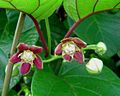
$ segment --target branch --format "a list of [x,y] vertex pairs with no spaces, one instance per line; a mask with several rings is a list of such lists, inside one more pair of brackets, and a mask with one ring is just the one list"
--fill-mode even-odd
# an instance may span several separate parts
[[37,30],[38,33],[41,41],[44,49],[45,51],[45,56],[48,57],[49,53],[48,54],[48,49],[44,38],[41,30],[39,24],[35,18],[31,15],[29,15],[33,21]]
[[[24,23],[25,15],[24,13],[20,12],[20,13],[17,25],[15,32],[14,39],[13,40],[12,47],[10,52],[10,56],[11,56],[15,53],[16,47],[17,46],[20,35],[20,34],[22,31]],[[8,93],[10,80],[12,72],[13,66],[13,64],[11,64],[10,60],[7,65],[7,68],[5,77],[3,86],[2,95],[3,96],[7,96]]]

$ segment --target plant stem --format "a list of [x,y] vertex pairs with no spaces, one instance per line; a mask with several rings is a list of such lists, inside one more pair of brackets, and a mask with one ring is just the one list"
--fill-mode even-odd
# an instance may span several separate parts
[[48,57],[49,53],[48,54],[48,49],[44,38],[41,30],[39,24],[35,18],[31,15],[29,15],[33,21],[34,23],[40,38],[41,42],[42,42],[45,53],[45,57]]
[[[10,53],[10,57],[11,56],[15,53],[16,47],[17,46],[20,35],[20,34],[22,31],[24,23],[25,15],[24,13],[20,12],[19,18],[18,21],[15,32],[13,41]],[[7,96],[8,93],[10,80],[12,72],[13,66],[10,61],[8,61],[6,73],[3,86],[2,95],[3,96]]]
[[72,27],[71,27],[67,33],[64,38],[66,38],[70,37],[70,36],[75,28],[77,27],[80,22],[81,19],[78,20],[78,21],[74,23]]
[[62,58],[62,56],[58,56],[56,55],[47,60],[43,60],[43,63],[48,63],[58,59]]
[[[66,38],[70,37],[70,36],[74,30],[79,24],[80,23],[86,19],[87,18],[91,16],[92,15],[94,14],[92,13],[88,15],[82,18],[81,18],[76,22],[75,22],[66,34],[64,38]],[[97,12],[96,11],[96,13],[97,13]]]
[[49,22],[48,18],[46,18],[45,21],[47,33],[48,39],[48,45],[49,55],[51,55],[51,35]]
[[[112,10],[111,7],[110,9],[98,11],[97,12],[93,12],[89,14],[84,17],[79,19],[78,21],[73,24],[73,25],[66,34],[64,38],[66,38],[70,37],[70,36],[74,30],[79,24],[80,23],[86,19],[87,18],[93,15],[98,13],[107,11]],[[118,9],[120,8],[115,8]]]
[[98,48],[97,45],[93,44],[94,45],[88,45],[87,47],[83,48],[83,51],[88,50],[96,50]]

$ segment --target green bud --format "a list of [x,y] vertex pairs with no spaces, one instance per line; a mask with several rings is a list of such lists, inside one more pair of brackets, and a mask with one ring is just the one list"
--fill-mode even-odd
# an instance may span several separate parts
[[95,51],[97,54],[102,55],[107,51],[107,48],[105,44],[106,43],[100,42],[97,44],[97,47]]
[[100,59],[96,58],[91,58],[93,59],[90,59],[88,63],[86,65],[86,70],[91,74],[97,74],[101,72],[103,67],[103,63]]

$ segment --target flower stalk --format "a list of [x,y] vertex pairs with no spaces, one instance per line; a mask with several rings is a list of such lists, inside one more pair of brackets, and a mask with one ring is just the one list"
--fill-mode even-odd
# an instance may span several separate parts
[[35,18],[31,15],[29,15],[33,21],[37,30],[39,36],[43,46],[45,53],[45,57],[48,57],[49,53],[48,54],[48,49],[44,38],[41,30],[39,24]]
[[48,47],[49,55],[51,55],[51,35],[49,22],[48,18],[46,18],[45,21],[47,33],[48,41]]
[[[21,12],[20,13],[18,21],[16,28],[14,37],[11,49],[10,54],[11,57],[15,52],[17,44],[18,44],[19,38],[23,28],[25,18],[25,14]],[[3,96],[7,96],[9,88],[9,85],[11,77],[13,66],[10,61],[8,61],[6,73],[3,86],[2,95]]]
[[61,59],[62,58],[61,54],[60,56],[55,55],[53,56],[49,59],[45,60],[43,60],[43,63],[48,63],[58,59]]

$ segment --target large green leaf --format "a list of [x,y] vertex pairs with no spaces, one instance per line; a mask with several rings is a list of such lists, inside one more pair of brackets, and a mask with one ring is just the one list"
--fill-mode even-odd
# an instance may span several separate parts
[[22,11],[28,14],[30,14],[35,17],[35,18],[39,20],[44,19],[48,17],[59,7],[63,0],[0,0],[0,8],[7,8],[17,10]]
[[104,67],[102,73],[101,73],[98,75],[92,75],[88,74],[85,68],[85,65],[81,65],[74,61],[70,62],[66,63],[68,62],[63,63],[63,64],[60,71],[58,76],[54,75],[54,73],[49,69],[45,68],[44,70],[40,71],[37,70],[34,75],[33,77],[32,86],[32,92],[33,96],[119,96],[120,92],[120,81],[118,77],[111,71],[108,68]]
[[[94,15],[85,20],[86,21],[81,22],[75,30],[76,35],[82,39],[89,44],[96,44],[100,41],[102,41],[107,45],[107,49],[108,49],[105,55],[108,57],[110,57],[117,53],[120,49],[120,26],[119,28],[120,24],[119,20],[120,18],[120,12],[119,12],[116,14],[110,14],[106,12],[107,13],[102,13]],[[71,19],[68,20],[71,27],[74,22]]]
[[4,81],[3,77],[4,79],[5,67],[8,61],[8,59],[6,55],[2,49],[0,49],[0,92],[1,94],[3,83],[3,79]]
[[0,18],[0,35],[1,33],[0,37],[0,39],[2,35],[7,21],[6,10],[0,10],[0,16],[5,18]]
[[[15,29],[17,22],[19,14],[20,13],[14,10],[10,11],[7,10],[5,13],[2,9],[0,12],[2,12],[0,15],[2,18],[0,18],[1,22],[0,21],[2,28],[1,26],[0,34],[1,32],[0,39],[0,47],[1,49],[5,49],[7,50],[2,50],[7,54],[9,54],[13,38],[15,30]],[[20,42],[25,42],[23,43],[29,44],[31,45],[36,43],[38,39],[38,34],[34,26],[34,24],[32,20],[27,16],[26,15],[25,22],[24,26],[23,31],[20,38]],[[7,21],[6,19],[7,16]],[[3,16],[4,14],[4,18]],[[2,21],[3,20],[5,21]],[[6,21],[8,22],[5,22]]]
[[113,0],[115,1],[111,0],[107,1],[109,0],[64,0],[64,7],[66,11],[71,18],[76,21],[77,20],[80,18],[83,18],[89,15],[90,14],[91,14],[105,10],[109,10],[115,8],[120,8],[120,0]]

